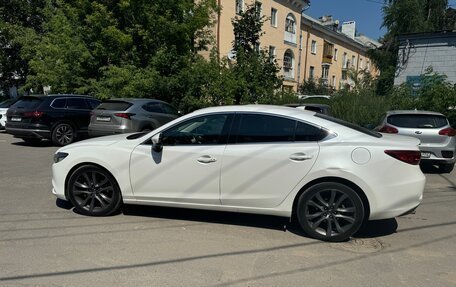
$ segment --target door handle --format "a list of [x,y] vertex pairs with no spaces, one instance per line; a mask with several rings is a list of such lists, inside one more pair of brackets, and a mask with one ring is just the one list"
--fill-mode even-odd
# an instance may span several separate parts
[[294,161],[302,161],[310,159],[314,158],[313,157],[313,155],[307,155],[304,153],[297,153],[290,155],[289,159],[293,160]]
[[211,163],[216,162],[216,158],[214,158],[208,155],[206,155],[199,157],[197,160],[198,162],[203,163]]

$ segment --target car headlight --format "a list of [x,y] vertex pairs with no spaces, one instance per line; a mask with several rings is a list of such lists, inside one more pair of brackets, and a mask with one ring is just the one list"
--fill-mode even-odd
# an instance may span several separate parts
[[58,152],[54,154],[54,163],[58,163],[59,162],[66,158],[68,155],[68,153],[62,152]]

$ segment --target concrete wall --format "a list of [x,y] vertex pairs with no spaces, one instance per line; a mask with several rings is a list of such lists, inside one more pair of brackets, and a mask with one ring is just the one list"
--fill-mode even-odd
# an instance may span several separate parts
[[409,37],[404,36],[400,39],[401,43],[398,55],[398,62],[395,80],[395,85],[399,85],[407,81],[407,77],[418,77],[425,72],[428,67],[432,67],[433,71],[441,74],[445,74],[452,83],[456,83],[456,33],[450,32],[448,33],[413,35]]

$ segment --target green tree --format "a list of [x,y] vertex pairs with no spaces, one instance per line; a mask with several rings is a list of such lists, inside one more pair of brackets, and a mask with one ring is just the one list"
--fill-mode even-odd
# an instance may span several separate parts
[[275,59],[264,51],[259,49],[259,41],[260,37],[263,33],[262,28],[266,18],[259,13],[254,5],[250,5],[238,16],[232,20],[235,39],[233,43],[233,49],[236,53],[236,59],[231,68],[234,77],[237,81],[234,93],[234,100],[235,104],[269,102],[274,98],[276,90],[282,86],[282,78],[277,75],[280,69]]

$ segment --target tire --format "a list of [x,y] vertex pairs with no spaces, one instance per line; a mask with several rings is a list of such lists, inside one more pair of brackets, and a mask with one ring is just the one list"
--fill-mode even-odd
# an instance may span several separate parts
[[452,172],[454,168],[454,164],[440,164],[439,167],[439,171],[442,173],[450,173]]
[[116,180],[109,172],[99,167],[91,165],[85,165],[76,169],[70,176],[67,187],[68,197],[70,201],[78,212],[84,215],[93,216],[107,216],[112,214],[120,209],[122,202],[121,192]]
[[37,138],[22,138],[23,141],[28,144],[32,145],[36,145],[40,143],[41,141],[41,139]]
[[354,190],[347,186],[339,183],[328,182],[317,184],[309,188],[300,195],[297,205],[297,215],[299,223],[304,232],[311,237],[321,240],[331,242],[338,242],[347,240],[351,236],[360,228],[364,220],[364,208],[362,200]]
[[68,123],[61,123],[56,125],[52,131],[52,141],[54,145],[59,146],[64,146],[73,143],[75,139],[75,131],[73,127],[73,126]]

